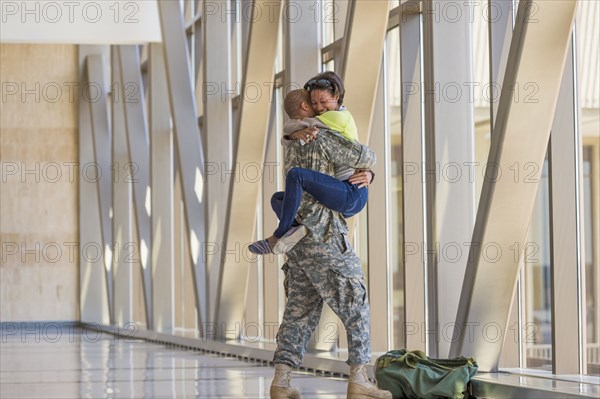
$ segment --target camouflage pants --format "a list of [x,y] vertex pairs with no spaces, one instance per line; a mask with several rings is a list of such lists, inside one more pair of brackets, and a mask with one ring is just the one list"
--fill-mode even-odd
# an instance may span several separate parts
[[[287,364],[294,367],[300,367],[306,346],[320,319],[323,303],[326,302],[342,321],[346,329],[349,352],[348,365],[366,364],[370,359],[370,313],[367,294],[359,260],[351,248],[344,253],[339,251],[334,243],[332,248],[321,249],[314,257],[310,247],[304,255],[298,258],[291,254],[283,268],[286,274],[284,283],[287,299],[283,320],[277,335],[277,349],[274,356],[274,362]],[[345,264],[351,263],[349,268],[340,267],[340,263]]]

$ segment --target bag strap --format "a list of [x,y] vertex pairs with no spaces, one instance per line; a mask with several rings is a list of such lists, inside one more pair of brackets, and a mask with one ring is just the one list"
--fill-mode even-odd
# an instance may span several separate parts
[[424,363],[447,371],[451,371],[464,366],[472,366],[474,361],[470,358],[465,358],[465,364],[458,364],[446,365],[439,362],[426,356],[424,352],[419,350],[414,350],[412,351],[406,351],[406,353],[396,358],[391,359],[390,363],[403,363],[412,368],[417,368],[420,363]]

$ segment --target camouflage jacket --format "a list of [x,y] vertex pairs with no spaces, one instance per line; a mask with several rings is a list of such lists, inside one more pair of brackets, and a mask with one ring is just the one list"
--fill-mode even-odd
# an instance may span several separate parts
[[[366,146],[349,140],[331,130],[321,129],[316,140],[307,145],[303,145],[297,140],[292,142],[287,148],[284,165],[285,176],[291,167],[299,167],[314,170],[331,176],[335,175],[336,166],[344,166],[359,169],[369,169],[376,162],[376,154]],[[299,221],[305,225],[309,231],[306,241],[326,242],[337,233],[345,234],[348,230],[346,222],[342,215],[325,207],[308,194],[303,192],[302,202],[297,214]]]

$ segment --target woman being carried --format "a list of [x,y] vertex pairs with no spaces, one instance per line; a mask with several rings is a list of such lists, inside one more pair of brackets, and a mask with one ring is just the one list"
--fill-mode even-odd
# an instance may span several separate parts
[[[335,177],[304,168],[293,168],[289,170],[286,177],[285,192],[277,192],[272,197],[271,204],[279,219],[279,224],[273,235],[265,239],[250,244],[249,249],[254,254],[282,254],[288,251],[307,234],[307,228],[296,221],[296,214],[299,208],[303,192],[307,192],[328,208],[341,213],[346,218],[353,216],[363,209],[368,199],[368,185],[373,177],[372,171],[361,171],[357,174],[354,169],[347,167],[336,167]],[[316,138],[319,129],[326,129],[338,133],[348,140],[358,142],[357,128],[353,118],[349,111],[342,105],[345,92],[342,80],[334,72],[325,72],[308,81],[304,89],[291,91],[285,98],[284,107],[290,119],[285,123],[283,145],[289,145],[294,140],[301,140],[301,145],[306,145]]]

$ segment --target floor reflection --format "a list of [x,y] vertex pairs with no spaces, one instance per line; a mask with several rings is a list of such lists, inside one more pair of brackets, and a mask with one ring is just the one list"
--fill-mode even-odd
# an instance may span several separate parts
[[[70,327],[57,334],[55,327],[50,337],[42,327],[16,331],[3,329],[0,357],[0,397],[4,399],[15,398],[128,398],[268,398],[269,385],[272,377],[272,369],[259,362],[245,362],[230,358],[167,347],[163,345],[104,334],[82,332]],[[309,373],[296,372],[292,383],[300,389],[304,398],[345,398],[346,380],[337,378],[319,377]]]

